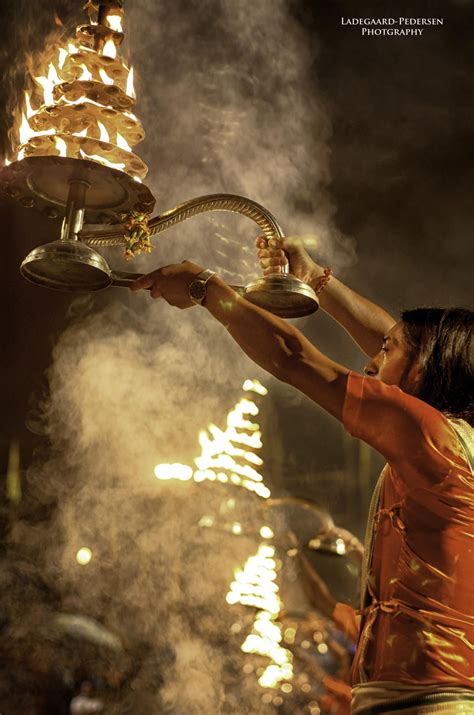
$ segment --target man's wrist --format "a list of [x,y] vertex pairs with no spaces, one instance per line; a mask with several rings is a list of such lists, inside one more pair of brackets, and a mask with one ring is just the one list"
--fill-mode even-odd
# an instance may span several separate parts
[[204,269],[195,275],[188,288],[189,296],[193,303],[199,305],[203,305],[207,294],[207,286],[209,281],[215,274],[215,272],[209,269]]
[[220,307],[230,307],[230,302],[239,298],[238,294],[215,273],[207,282],[207,286],[206,295],[202,303],[203,306],[213,313],[216,308],[218,302]]
[[311,277],[308,283],[313,290],[316,290],[321,279],[324,275],[324,268],[318,264],[314,264],[314,267],[311,273]]

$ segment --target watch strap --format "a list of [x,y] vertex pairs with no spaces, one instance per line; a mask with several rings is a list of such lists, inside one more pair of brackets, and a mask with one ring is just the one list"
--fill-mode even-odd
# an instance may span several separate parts
[[196,304],[202,305],[206,297],[206,289],[207,283],[211,277],[215,275],[215,271],[209,269],[205,269],[195,276],[189,287],[189,295],[192,301]]

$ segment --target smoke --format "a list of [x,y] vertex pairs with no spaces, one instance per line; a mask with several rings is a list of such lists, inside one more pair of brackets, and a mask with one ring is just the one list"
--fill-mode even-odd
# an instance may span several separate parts
[[[316,93],[314,74],[316,47],[293,17],[289,3],[284,0],[265,0],[260,3],[207,0],[194,9],[187,2],[133,3],[127,16],[131,59],[137,66],[139,104],[137,108],[147,131],[141,150],[151,165],[150,176],[159,212],[196,195],[219,192],[247,195],[271,211],[288,234],[318,236],[319,250],[339,266],[352,260],[352,243],[340,235],[333,223],[334,208],[327,190],[330,128],[325,106]],[[253,242],[258,230],[245,219],[238,220],[216,214],[211,222],[192,220],[159,241],[166,261],[189,257],[218,269],[224,277],[246,281],[257,272]]]
[[[243,378],[263,375],[235,346],[226,332],[198,307],[182,313],[160,301],[152,302],[147,294],[133,295],[112,290],[107,298],[79,304],[69,327],[56,343],[49,375],[50,393],[42,409],[51,449],[46,459],[30,467],[28,491],[45,512],[34,528],[25,514],[10,534],[10,548],[23,550],[35,564],[33,579],[41,579],[46,594],[38,601],[38,585],[26,595],[20,586],[12,589],[9,618],[17,649],[26,658],[16,599],[39,602],[43,626],[58,612],[86,614],[120,637],[124,649],[117,654],[96,645],[78,647],[74,640],[47,636],[54,644],[48,664],[67,662],[71,672],[80,667],[86,653],[91,669],[118,693],[110,713],[264,713],[255,677],[242,679],[241,637],[229,636],[235,616],[223,599],[234,569],[255,551],[258,515],[254,496],[243,494],[236,499],[238,514],[227,514],[228,494],[221,485],[161,484],[152,475],[157,462],[191,462],[199,452],[197,433],[211,421],[221,421],[237,398]],[[318,234],[318,248],[340,266],[352,260],[352,243],[340,235],[333,223],[334,208],[327,191],[330,127],[324,106],[314,92],[314,49],[284,0],[239,1],[206,0],[195,6],[187,2],[138,0],[125,6],[130,57],[137,70],[138,113],[148,137],[136,150],[150,165],[149,182],[161,211],[199,194],[226,192],[247,195],[272,211],[289,234]],[[244,218],[214,216],[195,218],[160,237],[153,255],[138,258],[131,270],[146,270],[186,258],[218,270],[224,278],[245,283],[257,273],[253,241],[257,231]],[[240,539],[197,525],[205,513],[222,516],[224,525],[235,519],[247,523],[249,535]],[[78,566],[74,555],[83,545],[92,549],[93,559],[87,567]],[[117,252],[106,252],[112,266],[123,266]]]

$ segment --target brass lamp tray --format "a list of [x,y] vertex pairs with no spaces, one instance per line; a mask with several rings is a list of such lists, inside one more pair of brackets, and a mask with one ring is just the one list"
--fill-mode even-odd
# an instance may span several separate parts
[[102,81],[90,80],[75,80],[71,82],[64,82],[54,87],[53,94],[54,100],[58,101],[63,97],[70,102],[75,102],[84,97],[100,104],[112,106],[114,109],[125,110],[130,109],[135,103],[134,99],[125,93],[125,91],[117,85],[113,84],[105,85]]
[[122,43],[124,36],[123,32],[116,31],[104,25],[95,25],[85,24],[77,27],[76,32],[76,38],[82,43],[95,49],[96,45],[96,42],[102,44],[110,39],[112,39],[117,47]]
[[86,197],[85,217],[88,223],[105,223],[109,224],[122,222],[122,214],[133,210],[148,214],[153,211],[155,200],[148,187],[136,181],[122,171],[110,168],[94,161],[55,156],[36,156],[14,162],[0,170],[0,193],[15,199],[23,206],[36,209],[51,218],[56,218],[62,215],[62,209],[66,206],[69,189],[69,182],[73,179],[83,179],[90,185]]
[[57,133],[32,137],[26,144],[19,147],[25,151],[25,157],[56,156],[60,154],[55,142],[58,138],[64,140],[67,146],[67,153],[73,156],[64,158],[85,159],[91,159],[95,156],[102,157],[112,164],[117,164],[114,168],[135,177],[142,179],[146,176],[148,169],[146,165],[138,155],[120,148],[112,144],[87,137],[79,137],[74,135]]
[[85,65],[88,71],[92,74],[92,78],[100,81],[99,69],[103,69],[114,82],[122,84],[122,89],[126,90],[126,82],[128,77],[129,71],[118,58],[113,58],[106,55],[100,55],[93,51],[82,47],[77,53],[69,54],[61,70],[61,75],[66,81],[70,81],[80,79],[83,74]]
[[[99,140],[100,134],[98,122],[103,123],[113,142],[117,132],[124,137],[128,144],[132,146],[143,140],[145,133],[141,124],[137,117],[130,113],[125,114],[110,107],[97,105],[87,101],[76,104],[60,104],[41,107],[29,120],[30,127],[38,132],[45,131],[54,126],[58,133],[72,134],[80,132],[87,128],[89,138]],[[112,161],[120,161],[117,159],[111,159]]]

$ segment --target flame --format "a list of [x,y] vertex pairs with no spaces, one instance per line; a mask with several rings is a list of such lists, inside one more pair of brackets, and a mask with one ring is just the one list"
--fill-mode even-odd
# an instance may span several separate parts
[[66,157],[67,157],[67,145],[65,141],[61,138],[59,137],[55,137],[55,145],[58,150],[59,156]]
[[135,121],[138,121],[137,117],[133,113],[126,111],[123,112],[124,116],[125,116]]
[[[27,112],[22,114],[22,119],[19,130],[19,141],[20,145],[26,144],[31,138],[35,136],[50,135],[55,133],[54,127],[48,130],[37,132],[30,127],[27,117],[34,113],[29,102],[29,95],[25,91],[25,95],[27,107]],[[24,157],[24,152],[20,158],[18,155],[17,160]]]
[[29,93],[25,91],[26,112],[26,115],[28,119],[35,113],[31,106]]
[[[201,455],[194,460],[198,470],[194,471],[193,478],[195,482],[210,481],[217,481],[244,488],[255,493],[260,497],[266,499],[270,497],[271,492],[263,483],[263,476],[255,469],[263,464],[261,457],[248,449],[258,449],[262,448],[261,433],[258,425],[245,418],[246,415],[256,415],[259,411],[257,405],[252,401],[243,397],[236,406],[229,413],[227,419],[227,429],[223,431],[215,425],[210,424],[207,431],[200,431],[199,440],[201,447]],[[246,381],[243,386],[251,385],[253,391],[266,389],[257,381]],[[159,479],[160,470],[162,465],[156,465],[155,474]],[[246,431],[253,432],[249,436]]]
[[109,142],[110,139],[109,134],[106,128],[102,122],[98,121],[97,124],[99,128],[100,132],[100,135],[99,140],[105,142]]
[[54,104],[53,91],[55,85],[60,83],[61,81],[57,73],[55,66],[50,62],[48,70],[48,77],[42,76],[35,77],[35,81],[43,87],[43,100],[45,105],[49,106]]
[[97,155],[90,155],[85,152],[80,148],[80,156],[83,158],[92,160],[102,164],[110,168],[115,169],[122,171],[125,167],[125,163],[115,163],[111,162],[104,157]]
[[88,132],[88,127],[85,128],[85,129],[80,132],[76,132],[75,131],[74,136],[82,137],[86,137]]
[[268,526],[267,525],[263,525],[260,530],[260,534],[262,538],[269,539],[273,538],[274,537],[274,533],[272,529]]
[[109,39],[104,45],[102,52],[102,56],[107,56],[112,58],[115,59],[117,54],[117,49],[112,39]]
[[79,50],[78,49],[73,43],[69,43],[68,46],[68,53],[71,54],[77,54]]
[[108,76],[105,70],[101,68],[100,70],[99,68],[99,75],[105,85],[112,85],[114,84],[114,80]]
[[177,463],[173,464],[164,464],[164,463],[156,466],[154,470],[155,476],[159,479],[163,480],[176,479],[183,481],[191,480],[193,474],[192,468],[187,465]]
[[4,166],[8,166],[12,163],[8,158],[4,157]]
[[82,70],[82,74],[78,79],[81,81],[85,80],[86,81],[92,80],[92,75],[85,64],[81,64]]
[[[226,431],[212,424],[200,433],[201,455],[194,460],[198,469],[193,473],[191,466],[177,463],[156,465],[154,472],[157,478],[163,480],[173,479],[200,482],[205,480],[222,482],[246,488],[265,498],[270,497],[270,491],[262,482],[262,475],[255,469],[263,464],[263,460],[253,451],[262,447],[260,427],[247,417],[259,414],[258,406],[249,398],[242,398],[228,414]],[[275,558],[275,547],[267,543],[260,543],[257,553],[247,559],[243,569],[235,569],[233,581],[225,598],[229,605],[240,604],[258,609],[251,632],[241,646],[243,653],[254,653],[269,658],[271,662],[262,673],[258,682],[264,688],[275,688],[283,681],[293,678],[292,653],[281,646],[282,637],[281,626],[275,621],[282,607],[277,582],[277,564]],[[245,380],[243,390],[263,395],[267,393],[267,389],[256,380]],[[263,539],[271,539],[274,535],[270,527],[265,524],[260,527],[260,534]],[[203,516],[199,522],[200,527],[213,527],[215,517]],[[235,535],[241,535],[243,531],[240,522],[234,522],[229,529]]]
[[117,32],[122,32],[122,19],[120,15],[108,15],[106,19],[108,26],[113,30]]
[[260,395],[264,396],[268,394],[268,390],[256,379],[252,380],[246,379],[243,385],[243,391],[249,391],[254,392]]
[[131,151],[131,147],[130,146],[127,142],[124,137],[117,132],[116,135],[116,144],[118,147],[127,151]]
[[69,105],[77,105],[83,103],[87,103],[92,104],[102,109],[103,109],[103,105],[90,99],[84,95],[82,96],[76,100],[68,100],[65,96],[62,101]]
[[26,114],[22,113],[22,121],[20,125],[19,132],[19,138],[20,144],[25,144],[29,139],[31,135],[32,131],[29,125],[28,120]]
[[128,74],[126,86],[126,94],[134,99],[136,99],[136,95],[134,87],[134,72],[133,67],[131,67]]
[[58,69],[62,69],[68,55],[68,51],[64,48],[59,48],[58,55]]
[[259,609],[254,622],[252,631],[241,646],[242,651],[246,653],[255,653],[268,658],[273,662],[265,669],[258,682],[263,687],[275,687],[282,681],[289,680],[293,677],[292,654],[286,649],[280,645],[282,638],[281,626],[275,620],[281,609],[281,603],[278,593],[278,587],[275,582],[276,574],[275,547],[261,543],[256,554],[250,557],[246,562],[243,569],[235,569],[234,574],[234,580],[231,584],[226,599],[230,605],[239,604],[255,607]]
[[78,551],[76,555],[76,559],[77,563],[81,565],[85,565],[89,564],[92,558],[92,552],[90,548],[86,547],[81,547]]

